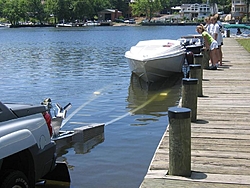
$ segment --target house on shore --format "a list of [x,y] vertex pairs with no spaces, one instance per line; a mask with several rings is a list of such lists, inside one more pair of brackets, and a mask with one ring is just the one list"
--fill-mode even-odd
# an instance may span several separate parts
[[210,16],[211,12],[210,7],[208,4],[200,4],[197,3],[193,4],[183,4],[180,6],[181,10],[179,12],[181,16],[182,17],[190,20],[197,19],[203,19],[208,16]]
[[[231,11],[232,19],[237,20],[239,20],[243,18],[247,13],[247,11],[250,13],[250,6],[249,2],[247,5],[247,1],[245,0],[232,0],[232,4]],[[248,8],[247,6],[248,6],[249,6]]]
[[113,21],[121,16],[122,16],[122,12],[116,9],[105,9],[105,10],[98,12],[98,21],[109,21],[109,20]]

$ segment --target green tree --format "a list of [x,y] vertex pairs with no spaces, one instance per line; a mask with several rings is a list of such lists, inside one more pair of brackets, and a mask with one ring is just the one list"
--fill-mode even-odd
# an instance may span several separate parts
[[75,17],[82,20],[82,19],[91,18],[92,18],[95,12],[94,13],[94,9],[92,5],[92,4],[93,3],[88,0],[77,0],[73,1],[73,12],[75,13]]
[[110,0],[90,0],[92,4],[93,8],[93,12],[94,11],[92,16],[96,16],[98,13],[98,12],[108,8],[113,8],[113,6]]
[[3,17],[3,12],[4,4],[5,4],[4,0],[0,0],[0,17]]
[[132,10],[132,14],[135,15],[139,16],[142,15],[146,15],[146,16],[150,21],[155,13],[160,11],[162,7],[161,4],[160,0],[139,0],[135,3],[131,4]]
[[30,18],[34,18],[34,20],[39,20],[40,23],[42,23],[45,17],[44,11],[44,7],[42,3],[41,4],[41,0],[26,0],[27,4],[26,3],[27,7],[27,8],[29,15]]
[[6,1],[1,1],[1,5],[4,6],[1,8],[2,14],[2,16],[7,18],[11,24],[16,25],[18,24],[20,20],[25,19],[26,11],[26,6],[24,6],[25,2],[24,0],[4,0]]
[[129,2],[131,1],[127,0],[111,0],[110,3],[111,4],[110,8],[115,9],[119,9],[117,10],[122,11],[124,17],[128,17],[127,15],[129,8]]
[[46,12],[46,16],[47,20],[50,16],[53,16],[54,18],[54,23],[56,23],[63,20],[65,22],[71,21],[71,20],[73,16],[74,5],[74,1],[66,0],[47,0],[45,3],[44,8],[45,14]]
[[110,4],[108,0],[47,0],[45,4],[45,11],[48,18],[51,15],[53,15],[55,19],[55,23],[56,23],[56,19],[59,20],[63,20],[66,22],[71,22],[75,20],[92,19],[97,15],[98,11],[100,11],[106,8],[110,8]]
[[103,10],[104,9],[112,7],[109,0],[74,0],[74,11],[78,17],[78,18],[91,19],[95,19],[93,18],[97,17],[98,12]]
[[44,5],[44,9],[46,20],[49,20],[50,17],[53,17],[54,19],[54,24],[58,23],[57,22],[57,20],[58,8],[59,10],[58,5],[58,0],[46,0]]
[[28,14],[27,13],[28,9],[26,3],[27,5],[27,1],[25,0],[19,0],[19,6],[18,4],[19,8],[18,7],[19,11],[19,15],[22,19],[25,23],[29,18],[28,19]]
[[71,2],[70,0],[59,0],[58,3],[58,20],[64,20],[66,22],[70,21],[70,11],[72,7]]
[[94,11],[95,11],[95,14],[98,12],[108,8],[115,8],[113,4],[112,5],[112,0],[90,0],[91,4],[92,3]]

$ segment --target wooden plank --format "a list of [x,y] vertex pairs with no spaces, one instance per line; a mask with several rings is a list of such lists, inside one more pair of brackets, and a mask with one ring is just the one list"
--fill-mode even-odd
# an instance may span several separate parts
[[164,170],[154,171],[156,170],[151,170],[147,175],[146,177],[149,178],[155,178],[160,177],[166,179],[177,180],[190,181],[194,181],[201,182],[199,181],[206,182],[224,183],[237,184],[242,184],[249,185],[250,183],[250,176],[244,175],[240,176],[234,175],[227,175],[215,174],[207,173],[205,174],[197,172],[192,172],[192,173],[191,177],[187,178],[187,177],[174,176],[166,175],[167,173],[168,172]]

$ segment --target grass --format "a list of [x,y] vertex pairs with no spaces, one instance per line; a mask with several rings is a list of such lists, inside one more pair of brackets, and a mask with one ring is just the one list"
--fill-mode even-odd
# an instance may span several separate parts
[[243,39],[236,39],[238,43],[244,47],[249,53],[250,51],[250,38],[246,38],[248,39],[245,38]]

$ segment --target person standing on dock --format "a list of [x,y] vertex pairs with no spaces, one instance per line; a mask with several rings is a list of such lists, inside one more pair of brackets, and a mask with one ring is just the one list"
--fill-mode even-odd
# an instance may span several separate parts
[[222,50],[221,48],[223,44],[223,41],[222,32],[224,32],[223,30],[223,26],[219,24],[219,16],[217,13],[215,16],[211,17],[211,20],[214,26],[213,27],[212,35],[215,40],[217,41],[218,45],[218,51],[217,49],[219,60],[221,66],[222,64]]
[[212,33],[213,28],[213,24],[211,22],[211,17],[207,17],[203,20],[205,21],[205,26],[204,27],[209,34],[211,35]]
[[211,70],[217,70],[218,61],[219,59],[217,49],[218,51],[218,44],[216,40],[206,31],[205,27],[201,24],[202,25],[197,26],[196,30],[200,35],[201,33],[204,40],[205,48],[208,50],[210,50],[210,56],[212,65],[208,68]]

